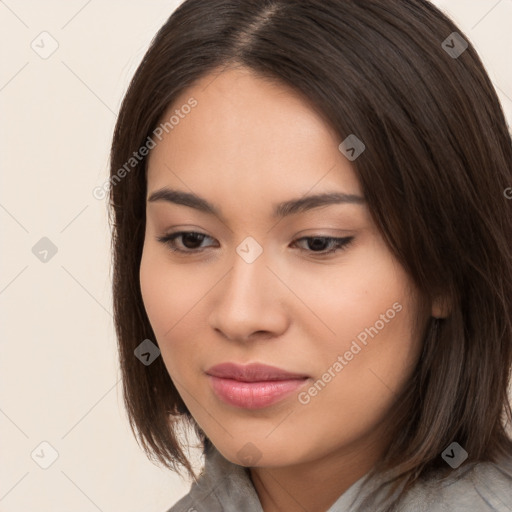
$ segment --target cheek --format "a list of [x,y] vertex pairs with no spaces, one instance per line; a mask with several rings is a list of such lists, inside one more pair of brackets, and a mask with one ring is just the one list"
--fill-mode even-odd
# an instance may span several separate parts
[[143,251],[139,274],[142,298],[149,319],[155,333],[162,330],[164,324],[171,319],[167,317],[174,309],[172,293],[173,288],[167,286],[168,273],[165,272],[162,264],[156,254],[145,244]]
[[[308,306],[312,314],[307,316],[309,327],[317,326],[316,332],[310,332],[309,340],[325,340],[324,347],[329,354],[335,352],[342,353],[350,348],[351,343],[359,334],[362,342],[366,338],[371,339],[366,329],[370,329],[377,323],[378,338],[384,338],[389,335],[389,345],[400,344],[400,340],[406,339],[411,326],[407,319],[415,310],[415,304],[410,304],[408,276],[391,256],[382,243],[369,243],[363,251],[358,251],[357,255],[337,265],[320,266],[313,272],[296,272],[287,276],[288,280],[293,279],[294,289]],[[400,331],[400,336],[391,335],[392,331]]]
[[157,251],[146,245],[143,251],[140,268],[140,280],[141,292],[145,309],[151,325],[161,347],[165,349],[165,344],[161,343],[167,338],[171,336],[179,319],[184,313],[183,308],[189,301],[187,297],[187,287],[183,286],[179,272],[175,272],[169,264],[164,261]]
[[146,311],[154,329],[161,334],[163,329],[169,330],[192,306],[198,294],[198,283],[190,281],[191,276],[187,273],[180,270],[178,266],[170,264],[166,256],[165,250],[153,244],[145,244],[142,255],[139,274],[142,297]]
[[[332,391],[337,390],[332,395],[325,393],[325,399],[337,401],[335,396],[341,393],[357,412],[358,404],[375,399],[375,405],[392,397],[410,375],[419,357],[422,342],[418,338],[414,323],[418,305],[416,301],[417,296],[406,273],[397,263],[383,245],[377,243],[374,250],[369,250],[350,268],[350,272],[331,273],[329,279],[325,278],[324,297],[315,302],[319,316],[335,335],[323,336],[323,350],[316,349],[322,364],[316,368],[321,372],[317,377],[325,376],[326,381],[331,377],[323,372],[334,372]],[[333,370],[333,366],[338,360],[338,356],[343,357],[342,370],[339,364]]]
[[198,351],[198,344],[200,337],[197,333],[200,326],[204,324],[204,318],[200,319],[202,300],[213,284],[204,281],[198,273],[191,274],[182,270],[176,265],[171,265],[161,250],[157,247],[150,247],[146,245],[143,251],[139,274],[142,298],[149,321],[156,337],[165,363],[170,373],[183,367],[178,361],[190,358],[190,354]]
[[[310,422],[312,418],[318,418],[317,433],[329,444],[340,443],[340,432],[343,432],[343,442],[348,442],[370,432],[386,418],[389,409],[413,372],[418,358],[421,345],[413,336],[411,320],[415,311],[411,303],[406,302],[406,296],[401,296],[397,293],[376,301],[357,312],[354,306],[353,317],[348,314],[336,324],[337,342],[324,345],[324,350],[315,353],[322,358],[322,364],[316,367],[318,371],[310,387],[300,397],[300,403],[304,405],[295,416],[296,421]],[[379,330],[380,322],[375,326],[380,314],[385,312],[397,301],[403,308]]]

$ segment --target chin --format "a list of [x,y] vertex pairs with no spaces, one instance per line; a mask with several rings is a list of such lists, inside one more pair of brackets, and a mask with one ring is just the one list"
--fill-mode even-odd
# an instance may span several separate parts
[[298,451],[296,442],[287,442],[278,436],[273,439],[265,438],[269,431],[267,431],[258,437],[253,437],[245,436],[238,438],[234,438],[228,437],[220,443],[213,443],[218,451],[222,454],[224,458],[235,464],[246,467],[271,467],[290,466],[302,462],[302,458],[308,456],[304,453]]

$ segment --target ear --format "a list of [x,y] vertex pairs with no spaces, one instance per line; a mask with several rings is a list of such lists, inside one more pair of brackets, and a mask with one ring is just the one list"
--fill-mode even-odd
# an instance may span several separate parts
[[445,318],[449,316],[451,312],[451,304],[446,296],[440,296],[435,298],[432,304],[431,312],[431,316],[438,319]]

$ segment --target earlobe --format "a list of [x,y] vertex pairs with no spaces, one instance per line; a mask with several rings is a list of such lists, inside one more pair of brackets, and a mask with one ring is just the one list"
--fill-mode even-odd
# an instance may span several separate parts
[[437,319],[447,318],[451,312],[451,305],[448,300],[446,296],[440,296],[433,300],[432,305],[431,316]]

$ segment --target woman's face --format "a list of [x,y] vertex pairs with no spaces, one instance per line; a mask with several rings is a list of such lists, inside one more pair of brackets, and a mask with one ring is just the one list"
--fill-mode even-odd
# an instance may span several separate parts
[[[419,359],[420,343],[413,330],[417,294],[404,271],[391,254],[372,221],[350,161],[339,149],[341,140],[303,99],[288,88],[266,82],[245,70],[230,70],[217,75],[209,75],[184,93],[166,114],[164,122],[175,116],[159,134],[148,161],[147,199],[165,188],[196,196],[215,207],[215,214],[169,195],[147,202],[147,222],[140,274],[143,301],[167,370],[192,416],[222,454],[234,463],[255,466],[289,466],[337,453],[363,453],[380,445],[379,426]],[[210,376],[213,367],[222,363],[270,365],[295,375],[295,379],[269,373],[237,376],[244,381]],[[362,199],[314,206],[315,201],[273,215],[277,204],[326,193],[358,196]],[[157,238],[182,231],[199,233],[162,241]],[[328,237],[342,239],[336,251],[336,243]]]

